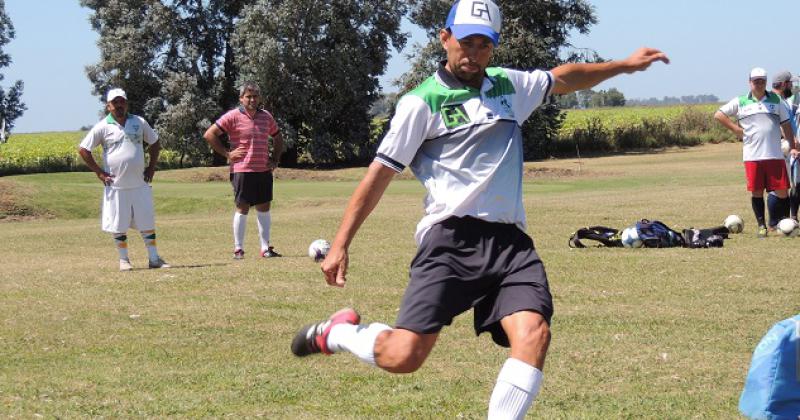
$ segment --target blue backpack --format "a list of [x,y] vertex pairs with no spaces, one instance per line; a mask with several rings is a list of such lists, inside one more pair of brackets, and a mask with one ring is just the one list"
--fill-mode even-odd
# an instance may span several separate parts
[[644,247],[653,248],[660,248],[684,246],[685,242],[683,236],[679,233],[673,230],[660,221],[651,221],[647,219],[643,219],[635,224],[639,238],[643,242]]
[[762,339],[755,349],[743,391],[739,403],[739,410],[746,416],[752,419],[785,420],[798,420],[800,416],[800,354],[800,314],[776,323]]

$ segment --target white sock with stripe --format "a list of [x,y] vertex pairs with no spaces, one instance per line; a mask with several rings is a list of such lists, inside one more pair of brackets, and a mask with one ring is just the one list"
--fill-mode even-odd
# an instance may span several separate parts
[[119,255],[120,260],[124,260],[128,261],[129,259],[127,239],[127,235],[124,233],[115,233],[113,235],[115,242]]
[[488,420],[523,419],[538,393],[541,387],[543,373],[535,367],[517,359],[507,359],[500,372],[489,403]]
[[233,219],[234,246],[234,250],[243,249],[243,245],[245,237],[247,218],[247,214],[243,214],[235,211]]
[[374,353],[374,348],[376,339],[379,334],[384,331],[393,329],[387,325],[379,323],[374,323],[367,325],[356,325],[343,323],[333,326],[328,336],[327,343],[328,349],[333,352],[346,351],[352,353],[362,361],[371,365],[375,366]]
[[268,249],[269,245],[270,236],[271,218],[271,214],[269,211],[263,212],[256,211],[257,221],[258,225],[262,252]]

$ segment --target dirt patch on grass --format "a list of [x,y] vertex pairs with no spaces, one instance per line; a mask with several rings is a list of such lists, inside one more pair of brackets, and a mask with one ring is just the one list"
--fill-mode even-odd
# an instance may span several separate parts
[[594,177],[611,174],[593,171],[574,169],[561,168],[539,167],[527,166],[524,168],[523,175],[524,179],[555,179]]
[[44,213],[38,211],[29,204],[30,194],[17,184],[9,181],[0,180],[0,223],[4,222],[23,221],[36,219],[46,217],[51,217],[51,215]]
[[[315,170],[284,168],[280,168],[274,172],[275,179],[280,180],[334,181],[359,180],[363,174],[366,168],[357,168],[330,170]],[[196,183],[211,182],[229,182],[229,169],[226,165],[225,167],[195,168],[163,172],[157,176],[162,179],[180,182]]]
[[[327,170],[280,168],[274,174],[276,180],[330,181],[359,181],[367,171],[365,167]],[[224,167],[208,167],[166,171],[159,173],[156,178],[173,181],[192,183],[217,182],[229,182],[229,167]],[[600,175],[595,171],[560,168],[536,167],[526,165],[523,173],[525,179],[555,179],[594,176]],[[394,179],[411,180],[416,179],[409,169],[396,175]]]

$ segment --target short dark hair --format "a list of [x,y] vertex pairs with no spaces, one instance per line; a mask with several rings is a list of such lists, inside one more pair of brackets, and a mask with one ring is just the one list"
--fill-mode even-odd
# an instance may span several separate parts
[[239,97],[242,97],[247,91],[251,91],[255,93],[260,94],[260,87],[255,82],[251,81],[244,81],[240,86],[239,93]]

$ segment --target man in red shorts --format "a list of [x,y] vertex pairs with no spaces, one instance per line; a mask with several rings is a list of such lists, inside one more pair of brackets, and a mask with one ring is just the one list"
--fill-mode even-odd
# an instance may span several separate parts
[[[791,116],[777,94],[767,91],[767,72],[761,68],[753,68],[749,75],[750,90],[748,94],[733,99],[721,107],[713,117],[743,141],[743,158],[747,180],[747,188],[752,194],[751,203],[758,225],[758,237],[766,237],[768,230],[773,230],[780,220],[789,216],[789,201],[788,197],[789,179],[781,146],[781,135],[790,141],[790,152],[793,157],[798,155],[790,120]],[[769,195],[767,206],[769,213],[769,229],[765,221],[764,190],[775,193]],[[732,122],[731,117],[736,118],[736,123]]]
[[[245,82],[240,89],[240,107],[229,111],[208,128],[203,136],[214,151],[227,158],[231,161],[230,178],[233,187],[236,210],[233,220],[234,246],[233,259],[242,259],[244,255],[244,242],[247,216],[251,206],[255,206],[260,237],[261,249],[260,256],[266,258],[280,256],[270,244],[271,215],[270,210],[273,193],[273,171],[277,166],[283,151],[283,138],[273,117],[268,111],[258,108],[261,99],[259,86],[252,82]],[[223,145],[219,137],[227,133],[231,147],[228,151]],[[274,147],[270,157],[270,138]]]

